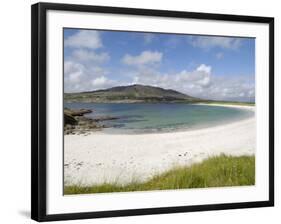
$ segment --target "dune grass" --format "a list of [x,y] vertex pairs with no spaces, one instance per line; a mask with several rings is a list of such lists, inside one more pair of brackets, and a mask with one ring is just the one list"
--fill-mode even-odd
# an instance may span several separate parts
[[255,185],[255,156],[242,156],[236,157],[232,156],[220,155],[221,156],[212,157],[200,163],[187,167],[176,167],[162,174],[155,176],[151,179],[143,183],[133,182],[126,185],[122,185],[106,183],[98,185],[88,186],[89,187],[75,185],[71,186],[65,186],[64,190],[64,194],[68,195],[71,194],[84,194],[95,193],[118,192],[140,191],[157,190],[179,189],[194,188],[218,187],[229,186],[236,186]]

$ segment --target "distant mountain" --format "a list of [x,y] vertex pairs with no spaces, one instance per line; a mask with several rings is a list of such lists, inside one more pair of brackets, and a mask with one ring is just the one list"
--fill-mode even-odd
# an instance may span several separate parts
[[65,102],[100,102],[107,103],[111,102],[122,103],[151,102],[156,102],[154,103],[161,102],[196,102],[201,101],[201,99],[190,96],[171,89],[165,89],[157,87],[150,86],[144,85],[131,85],[127,86],[120,86],[107,89],[86,92],[74,93],[65,93],[64,98]]

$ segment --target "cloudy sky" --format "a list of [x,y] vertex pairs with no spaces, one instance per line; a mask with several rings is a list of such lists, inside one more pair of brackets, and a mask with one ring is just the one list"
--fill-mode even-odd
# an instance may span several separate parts
[[192,96],[210,99],[251,101],[255,96],[255,40],[251,38],[243,38],[191,35],[160,34],[154,33],[128,32],[106,31],[71,29],[64,29],[64,84],[65,92],[75,92],[88,91],[107,88],[122,85],[141,84],[162,87],[176,90]]

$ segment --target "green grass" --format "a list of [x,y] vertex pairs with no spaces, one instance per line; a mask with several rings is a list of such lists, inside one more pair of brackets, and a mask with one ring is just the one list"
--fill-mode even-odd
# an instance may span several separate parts
[[213,157],[205,160],[201,163],[195,164],[189,167],[176,167],[160,175],[154,177],[149,181],[141,183],[135,182],[125,185],[112,184],[106,183],[87,187],[79,186],[67,186],[63,189],[65,194],[84,194],[95,193],[118,192],[140,191],[157,190],[179,189],[194,188],[219,187],[228,186],[236,186],[255,185],[255,156],[241,156],[237,157],[222,155],[219,156]]

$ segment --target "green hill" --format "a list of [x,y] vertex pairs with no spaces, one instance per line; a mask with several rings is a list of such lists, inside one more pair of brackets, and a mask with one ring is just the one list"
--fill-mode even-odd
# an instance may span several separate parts
[[108,102],[125,103],[148,102],[156,102],[154,103],[161,102],[195,102],[202,101],[198,98],[196,98],[179,92],[171,89],[165,89],[157,87],[142,85],[132,85],[128,86],[120,86],[102,90],[91,91],[87,92],[71,93],[65,93],[64,98],[65,102],[97,102],[104,103]]

